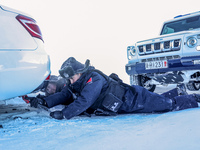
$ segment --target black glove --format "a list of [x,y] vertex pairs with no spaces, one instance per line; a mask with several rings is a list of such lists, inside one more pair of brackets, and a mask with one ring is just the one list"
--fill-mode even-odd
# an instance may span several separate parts
[[33,107],[37,108],[38,106],[38,104],[46,106],[46,101],[44,99],[38,98],[34,98],[30,100],[30,106]]
[[59,120],[64,119],[62,111],[53,111],[55,112],[51,112],[50,115],[52,118],[59,119]]

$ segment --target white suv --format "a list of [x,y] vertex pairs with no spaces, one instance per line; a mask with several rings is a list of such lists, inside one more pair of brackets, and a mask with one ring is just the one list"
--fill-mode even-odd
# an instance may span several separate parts
[[11,98],[27,94],[31,92],[39,86],[50,74],[50,60],[44,49],[44,44],[41,32],[35,20],[30,17],[30,16],[20,12],[1,5],[0,6],[0,34],[1,32],[0,41],[0,100],[10,99]]
[[127,51],[128,59],[128,63],[126,66],[126,71],[130,76],[131,84],[136,84],[147,88],[149,90],[154,92],[156,85],[179,84],[185,83],[189,90],[200,90],[200,12],[196,12],[190,14],[182,15],[174,17],[174,19],[164,22],[161,32],[159,37],[138,42],[132,46],[128,46]]

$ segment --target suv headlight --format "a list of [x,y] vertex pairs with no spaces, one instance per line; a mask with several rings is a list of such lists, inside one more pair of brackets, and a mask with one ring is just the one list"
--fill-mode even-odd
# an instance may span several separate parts
[[133,55],[134,57],[136,53],[135,46],[128,46],[127,49],[127,56],[129,60],[133,58]]
[[197,44],[197,39],[194,37],[190,37],[187,41],[187,46],[191,48],[195,47]]

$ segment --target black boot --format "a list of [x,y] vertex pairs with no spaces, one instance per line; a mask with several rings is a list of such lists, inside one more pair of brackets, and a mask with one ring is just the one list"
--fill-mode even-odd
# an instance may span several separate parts
[[200,94],[193,94],[194,98],[195,96],[196,101],[200,103]]
[[188,95],[187,91],[186,93],[186,88],[184,83],[180,84],[177,84],[177,87],[178,95]]

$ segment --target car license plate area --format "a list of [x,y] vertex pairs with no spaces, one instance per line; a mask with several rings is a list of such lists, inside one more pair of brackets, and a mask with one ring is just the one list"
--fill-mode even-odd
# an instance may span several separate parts
[[167,60],[163,60],[161,61],[155,61],[149,62],[145,62],[145,69],[147,70],[151,69],[155,69],[168,68],[168,65]]
[[194,60],[194,65],[199,64],[200,64],[200,60]]

